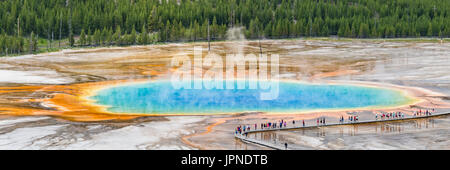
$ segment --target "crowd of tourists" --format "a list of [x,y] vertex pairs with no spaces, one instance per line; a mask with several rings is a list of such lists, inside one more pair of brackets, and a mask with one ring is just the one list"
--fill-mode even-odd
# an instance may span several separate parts
[[[284,120],[278,120],[280,121],[270,122],[260,123],[259,125],[259,129],[273,129],[282,128],[286,128],[288,124],[288,122]],[[235,134],[244,134],[249,131],[252,130],[258,130],[258,124],[254,124],[254,125],[241,125],[235,128]],[[292,122],[293,127],[294,125],[295,127],[296,122],[294,119]],[[306,121],[302,120],[302,125],[305,126],[305,122]],[[253,128],[251,127],[253,126]]]
[[[286,128],[288,126],[288,122],[284,120],[277,120],[279,121],[261,123],[259,124],[255,123],[254,125],[241,125],[235,128],[235,134],[242,134],[247,135],[247,132],[251,130],[255,130],[274,129]],[[375,120],[397,119],[401,119],[405,118],[405,114],[402,112],[389,112],[387,113],[380,113],[382,114],[377,113],[375,116]],[[421,109],[415,112],[414,113],[414,117],[419,116],[431,116],[435,111],[434,107],[433,109],[429,109],[423,110]],[[296,127],[296,122],[300,128],[301,126],[306,127],[305,120],[301,120],[301,122],[298,120],[292,120],[292,127]],[[348,116],[348,122],[352,123],[354,122],[358,122],[359,120],[359,116],[357,115],[351,115],[353,116]],[[317,125],[317,126],[322,125],[326,125],[326,121],[325,117],[320,117],[316,119]],[[339,119],[339,123],[345,123],[345,121],[344,116],[340,116]]]
[[[402,112],[391,112],[387,113],[383,113],[379,114],[377,113],[375,116],[376,121],[377,120],[382,119],[380,120],[387,119],[401,119],[405,118],[405,114]],[[413,116],[415,117],[420,116],[431,116],[435,111],[435,109],[433,108],[431,109],[423,109],[425,110],[420,109],[414,112]]]
[[433,112],[434,114],[435,110],[433,107],[431,110],[426,109],[426,110],[419,109],[419,110],[414,113],[414,117],[419,116],[431,116]]
[[375,115],[375,119],[377,120],[382,119],[400,119],[405,117],[405,116],[403,112],[391,112],[387,113],[383,113],[379,114],[378,113]]
[[[355,115],[353,116],[348,116],[348,121],[351,122],[357,122],[359,120],[359,116]],[[344,116],[340,116],[339,121],[339,123],[345,123],[345,121]]]

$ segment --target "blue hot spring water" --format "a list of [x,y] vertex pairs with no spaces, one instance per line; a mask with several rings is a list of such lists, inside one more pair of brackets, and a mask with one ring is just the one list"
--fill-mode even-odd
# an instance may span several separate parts
[[412,99],[406,96],[401,92],[394,90],[353,85],[344,85],[310,84],[295,82],[279,82],[279,93],[278,98],[271,100],[260,100],[260,93],[269,91],[270,90],[252,89],[248,89],[248,81],[245,89],[174,89],[169,81],[156,81],[145,83],[119,86],[108,88],[98,91],[94,96],[89,97],[97,102],[96,104],[107,106],[108,111],[116,113],[133,113],[156,114],[208,114],[249,112],[254,111],[280,113],[284,113],[323,109],[344,109],[377,106],[383,107],[401,105],[410,102]]

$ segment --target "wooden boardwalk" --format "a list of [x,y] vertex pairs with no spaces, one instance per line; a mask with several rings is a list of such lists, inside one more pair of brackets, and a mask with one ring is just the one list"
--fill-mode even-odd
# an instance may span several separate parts
[[[450,114],[450,112],[442,112],[440,113],[433,113],[432,115],[424,116],[412,116],[410,117],[386,119],[387,118],[375,120],[357,121],[350,122],[336,123],[325,124],[313,125],[297,126],[277,128],[270,128],[260,129],[245,131],[245,133],[241,134],[234,134],[235,138],[239,139],[244,142],[251,143],[267,147],[278,150],[284,150],[286,146],[279,145],[272,143],[250,138],[243,134],[248,134],[252,133],[265,132],[272,131],[287,130],[291,130],[309,128],[323,127],[336,126],[347,125],[366,124],[370,123],[387,122],[399,121],[417,119],[442,116]],[[303,123],[298,123],[301,124]]]

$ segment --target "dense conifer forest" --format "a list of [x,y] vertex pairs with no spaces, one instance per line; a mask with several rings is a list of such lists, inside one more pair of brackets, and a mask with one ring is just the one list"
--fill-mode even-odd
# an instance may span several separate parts
[[1,0],[0,5],[0,55],[5,55],[17,53],[32,53],[38,51],[44,43],[46,48],[59,48],[63,46],[98,46],[121,45],[148,44],[159,42],[193,41],[206,40],[210,30],[210,39],[215,40],[223,40],[226,36],[227,29],[233,27],[242,27],[247,39],[271,38],[269,39],[300,37],[326,37],[333,36],[353,38],[392,38],[415,37],[450,37],[450,0],[444,0]]

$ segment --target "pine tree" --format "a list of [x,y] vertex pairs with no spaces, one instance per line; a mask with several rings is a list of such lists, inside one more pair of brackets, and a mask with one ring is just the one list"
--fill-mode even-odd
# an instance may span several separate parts
[[218,35],[218,27],[217,20],[216,16],[214,16],[211,26],[211,31],[210,29],[211,33],[211,39],[213,39],[217,37]]
[[139,44],[143,44],[142,45],[148,44],[148,37],[147,30],[145,26],[144,24],[141,30],[140,36],[140,40]]
[[69,35],[69,44],[72,48],[73,47],[75,42],[73,33],[70,32]]
[[111,26],[108,30],[108,35],[107,33],[108,36],[107,37],[108,45],[112,45],[113,43],[113,32]]
[[101,34],[99,29],[96,29],[93,36],[94,41],[94,45],[98,46],[99,44],[100,46],[101,40]]
[[348,23],[346,23],[345,27],[345,31],[344,36],[347,37],[352,37],[352,32]]
[[[193,33],[194,32],[193,36],[194,38],[193,40],[195,41],[200,38],[201,33],[200,34],[200,30],[201,32],[199,24],[198,23],[196,19],[194,22],[193,29],[194,29]],[[167,23],[168,24],[170,24],[169,20]]]
[[89,46],[92,45],[93,37],[92,39],[92,34],[90,29],[88,29],[87,42],[87,43]]
[[122,34],[120,26],[117,26],[115,32],[114,36],[113,37],[113,38],[116,43],[116,45],[122,45],[122,41],[121,38]]
[[264,31],[264,36],[271,37],[272,35],[272,29],[273,25],[272,27],[272,21],[269,21],[269,22],[265,28]]
[[4,36],[2,35],[0,35],[0,54],[1,56],[4,52]]
[[86,35],[84,29],[82,29],[79,40],[79,44],[82,46],[86,45]]
[[374,28],[371,29],[370,37],[377,38],[375,37],[379,37],[379,36],[376,29]]
[[172,41],[172,42],[177,40],[178,36],[177,22],[175,20],[169,29],[169,40]]
[[427,30],[427,34],[426,35],[430,37],[433,36],[432,25],[430,22]]
[[133,26],[129,41],[130,44],[135,45],[136,43],[136,31],[134,27],[135,26]]
[[443,37],[448,37],[446,38],[450,37],[450,25],[447,25],[444,29]]
[[342,24],[341,24],[338,30],[338,36],[340,37],[344,37],[345,35],[345,26]]
[[108,30],[105,26],[102,30],[101,35],[101,43],[102,45],[106,45],[107,44],[108,34]]
[[259,24],[260,26],[259,19],[257,18],[255,19],[250,21],[249,28],[248,33],[249,31],[249,35],[247,35],[251,38],[258,38],[260,33],[259,34],[260,30],[260,28]]
[[321,28],[322,32],[321,30],[321,36],[326,36],[330,35],[328,25],[324,25],[322,29]]
[[[33,33],[35,32],[31,32],[30,38],[29,49],[30,53],[33,53],[38,51],[38,36]],[[14,41],[15,45],[15,50],[16,48],[17,52],[19,52],[19,48],[20,44],[17,40]]]
[[157,31],[158,19],[158,14],[156,12],[156,8],[157,7],[153,6],[152,11],[150,13],[149,17],[147,21],[148,25],[148,31],[151,32]]

